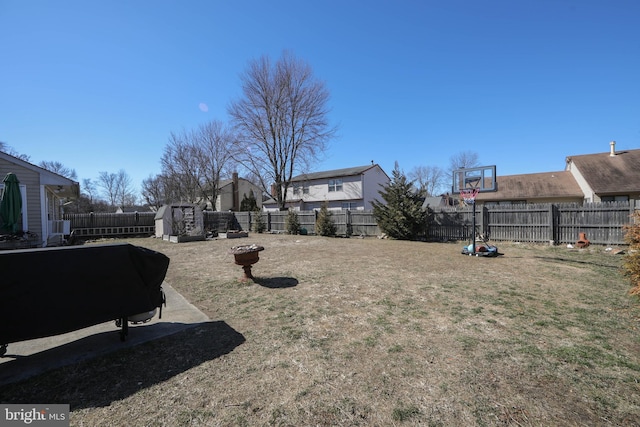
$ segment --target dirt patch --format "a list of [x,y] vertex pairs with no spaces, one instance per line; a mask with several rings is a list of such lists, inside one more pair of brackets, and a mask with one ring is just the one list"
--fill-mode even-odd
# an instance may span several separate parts
[[[628,293],[629,284],[620,274],[621,258],[596,247],[581,250],[558,247],[506,244],[498,245],[504,255],[493,259],[461,256],[462,244],[406,242],[392,240],[251,234],[249,238],[174,244],[156,239],[134,239],[129,242],[162,252],[172,259],[166,280],[214,321],[173,337],[58,370],[0,390],[1,402],[47,402],[72,404],[72,425],[363,425],[633,425],[640,417],[640,342],[637,329],[640,312]],[[235,264],[228,249],[241,243],[265,246],[252,270],[257,283],[242,283],[242,268]]]

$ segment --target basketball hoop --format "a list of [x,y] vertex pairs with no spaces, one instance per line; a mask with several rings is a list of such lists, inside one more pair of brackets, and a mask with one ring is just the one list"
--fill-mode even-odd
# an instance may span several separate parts
[[477,195],[479,192],[479,188],[472,188],[470,189],[460,189],[460,196],[466,205],[475,204],[475,200]]

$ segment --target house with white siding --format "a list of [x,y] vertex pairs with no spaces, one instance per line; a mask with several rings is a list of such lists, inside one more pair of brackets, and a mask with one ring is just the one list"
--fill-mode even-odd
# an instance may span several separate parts
[[[286,194],[286,207],[299,211],[320,209],[323,204],[327,204],[328,209],[333,210],[347,209],[352,210],[370,210],[374,207],[370,204],[374,200],[382,201],[379,192],[390,183],[390,178],[378,164],[303,174],[293,177]],[[279,207],[273,198],[263,202],[263,211],[277,211]]]
[[22,199],[22,213],[20,225],[21,231],[37,234],[37,246],[51,246],[61,244],[64,236],[70,234],[69,221],[62,221],[62,204],[64,200],[74,199],[79,196],[79,183],[72,180],[32,164],[19,158],[0,151],[0,195],[4,186],[1,180],[10,172],[15,174],[19,180]]

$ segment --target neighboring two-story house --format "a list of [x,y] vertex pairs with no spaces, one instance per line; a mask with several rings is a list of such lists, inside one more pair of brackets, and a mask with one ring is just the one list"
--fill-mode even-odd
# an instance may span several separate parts
[[249,181],[243,178],[239,178],[237,173],[233,173],[232,179],[227,180],[223,180],[219,183],[218,192],[215,209],[217,211],[239,211],[242,201],[245,197],[249,198],[252,193],[255,198],[258,209],[262,209],[262,200],[263,200],[261,188]]
[[[330,210],[346,209],[355,210],[372,210],[372,200],[381,200],[379,192],[390,183],[390,179],[380,166],[376,164],[347,168],[327,171],[303,174],[293,177],[286,194],[286,207],[296,210],[313,210],[320,209],[325,202]],[[278,210],[279,207],[274,199],[269,199],[263,203],[263,210]]]

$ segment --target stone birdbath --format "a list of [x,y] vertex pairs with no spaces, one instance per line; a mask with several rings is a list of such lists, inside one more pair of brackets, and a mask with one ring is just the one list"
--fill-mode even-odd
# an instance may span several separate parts
[[243,266],[244,276],[240,280],[242,281],[255,280],[251,272],[252,265],[259,261],[259,252],[265,249],[264,247],[254,244],[249,245],[241,245],[232,247],[229,252],[234,255],[235,260],[235,264]]

